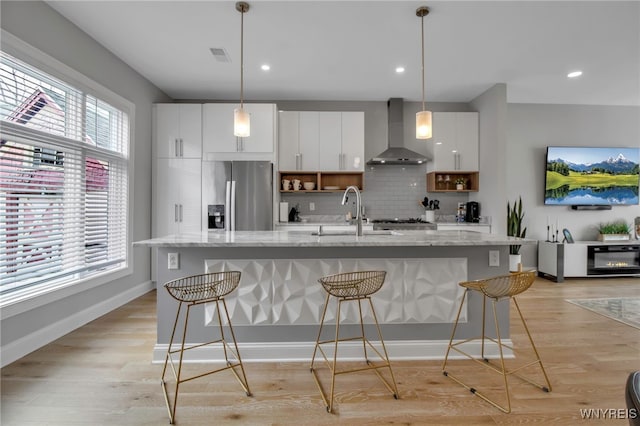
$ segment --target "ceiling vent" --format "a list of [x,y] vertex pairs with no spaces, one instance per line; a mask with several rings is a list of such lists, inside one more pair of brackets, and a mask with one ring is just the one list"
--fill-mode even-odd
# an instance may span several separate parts
[[219,62],[223,62],[227,63],[230,62],[230,58],[229,58],[228,54],[224,48],[210,48],[210,50],[215,59]]

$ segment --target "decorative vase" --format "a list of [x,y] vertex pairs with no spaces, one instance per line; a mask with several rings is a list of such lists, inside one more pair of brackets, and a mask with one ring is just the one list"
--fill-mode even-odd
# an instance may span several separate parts
[[517,272],[522,270],[521,259],[521,254],[510,254],[509,257],[509,271],[512,272]]
[[456,190],[462,190],[464,189],[464,185],[462,184],[456,184]]

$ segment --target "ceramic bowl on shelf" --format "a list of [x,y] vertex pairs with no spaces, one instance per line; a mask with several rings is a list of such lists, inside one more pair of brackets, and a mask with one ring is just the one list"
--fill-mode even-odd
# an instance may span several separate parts
[[303,185],[304,189],[307,190],[311,190],[315,189],[315,182],[304,182]]
[[324,186],[323,189],[326,190],[338,190],[341,188],[338,186]]

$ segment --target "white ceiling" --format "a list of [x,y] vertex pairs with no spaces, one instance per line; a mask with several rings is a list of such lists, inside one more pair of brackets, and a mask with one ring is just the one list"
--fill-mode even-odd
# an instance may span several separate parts
[[[418,6],[427,5],[431,12],[425,19],[425,61],[427,102],[468,102],[497,83],[507,83],[508,102],[607,105],[640,105],[640,2],[594,1],[297,1],[279,1],[249,0],[251,8],[245,15],[245,100],[385,100],[391,97],[401,97],[408,101],[419,101],[421,96],[420,51],[420,20],[415,13]],[[231,100],[239,98],[240,54],[240,14],[230,1],[69,1],[49,0],[50,5],[174,99],[210,99]],[[208,50],[213,47],[225,48],[232,60],[228,63],[217,62]],[[571,80],[565,74],[576,69],[584,71],[583,77]],[[399,64],[407,69],[402,76],[394,72]],[[259,68],[264,62],[272,66],[266,73]]]

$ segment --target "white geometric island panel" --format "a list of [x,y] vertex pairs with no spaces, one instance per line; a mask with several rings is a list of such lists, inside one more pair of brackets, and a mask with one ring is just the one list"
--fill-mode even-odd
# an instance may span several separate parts
[[[272,300],[271,295],[273,268],[272,261],[266,260],[259,261],[240,259],[236,260],[205,260],[205,269],[206,273],[222,271],[241,271],[241,278],[237,289],[224,298],[233,324],[243,325],[270,324],[272,320],[271,311]],[[216,303],[206,303],[205,308],[205,325],[212,325],[217,324],[217,319],[212,323],[215,313]]]
[[[390,259],[351,259],[249,260],[205,260],[206,271],[239,270],[243,272],[238,291],[226,297],[233,323],[241,325],[273,324],[286,325],[319,324],[327,294],[316,280],[320,277],[341,272],[375,270],[387,270],[387,277],[384,285],[372,298],[380,323],[405,323],[452,322],[455,317],[455,307],[461,295],[457,283],[466,280],[466,259],[414,259],[408,260]],[[343,303],[341,307],[341,323],[353,323],[358,321],[357,303]],[[337,303],[335,298],[330,297],[325,321],[335,321]],[[210,324],[215,312],[215,304],[207,304],[205,311],[205,323]],[[363,317],[368,324],[373,320],[368,303],[362,303]],[[466,308],[460,319],[466,319]]]
[[[406,260],[406,266],[405,277],[411,277],[416,281],[405,285],[404,322],[416,323],[454,323],[463,289],[457,283],[467,280],[467,258],[443,258],[441,259],[424,259]],[[461,313],[460,320],[466,322],[466,306]]]

